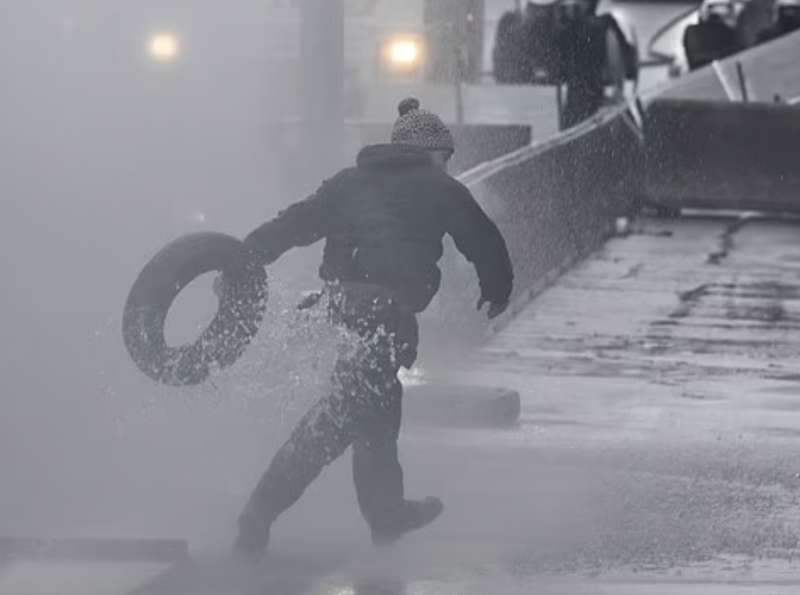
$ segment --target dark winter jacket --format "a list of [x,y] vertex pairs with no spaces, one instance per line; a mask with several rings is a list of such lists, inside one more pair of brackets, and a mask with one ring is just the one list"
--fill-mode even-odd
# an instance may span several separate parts
[[358,156],[356,167],[345,169],[326,182],[310,197],[291,206],[250,234],[245,242],[257,255],[260,262],[268,264],[293,247],[307,246],[325,237],[326,243],[319,277],[326,281],[352,281],[372,283],[386,287],[416,313],[424,310],[438,290],[441,274],[436,264],[442,255],[442,239],[445,234],[451,235],[457,247],[476,268],[483,297],[490,302],[505,303],[512,290],[513,273],[505,242],[494,223],[488,218],[466,188],[434,165],[426,151],[408,145],[388,144],[365,147]]

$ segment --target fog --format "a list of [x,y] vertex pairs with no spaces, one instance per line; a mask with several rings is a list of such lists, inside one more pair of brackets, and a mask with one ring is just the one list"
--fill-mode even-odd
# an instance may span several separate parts
[[[531,593],[544,575],[653,574],[663,586],[691,575],[713,587],[718,576],[736,581],[766,576],[766,593],[792,579],[800,541],[797,510],[797,347],[790,338],[796,308],[797,234],[792,223],[709,216],[625,221],[641,191],[641,135],[620,104],[581,129],[472,172],[469,186],[506,236],[518,281],[511,307],[498,326],[514,321],[471,358],[455,362],[460,347],[489,325],[473,308],[478,294],[472,267],[451,250],[444,255],[443,292],[420,320],[423,377],[435,361],[455,365],[436,380],[508,389],[521,397],[522,413],[514,429],[404,426],[399,444],[408,498],[440,496],[447,505],[440,520],[392,548],[373,548],[356,503],[348,455],[333,463],[273,528],[266,578],[276,593],[322,592],[328,579],[331,593],[373,593],[434,592],[486,593]],[[237,515],[274,452],[312,402],[326,393],[339,335],[318,311],[296,311],[303,290],[316,289],[320,246],[291,252],[269,269],[270,299],[262,329],[239,362],[194,388],[157,385],[136,368],[125,350],[121,330],[123,304],[137,273],[164,244],[187,233],[208,229],[242,237],[355,157],[356,137],[312,139],[339,151],[323,166],[301,142],[298,37],[294,0],[3,0],[0,4],[0,251],[4,286],[0,296],[0,536],[186,538],[197,560],[219,559],[233,541]],[[465,121],[529,124],[539,140],[553,127],[553,91],[504,87],[490,106],[484,84],[465,88]],[[205,275],[180,295],[165,326],[172,344],[190,340],[215,311],[211,275]],[[362,113],[373,131],[388,129],[403,85],[379,89]],[[426,85],[422,102],[452,121],[453,87]],[[193,578],[209,593],[228,593],[229,565]],[[674,16],[675,6],[647,6],[650,32]],[[352,4],[408,9],[413,3],[352,0]],[[345,114],[357,117],[354,88],[345,85]],[[486,0],[489,22],[512,3]],[[522,304],[563,272],[531,307]],[[772,574],[757,574],[774,561],[786,562]],[[625,233],[602,244],[614,224]],[[158,593],[203,592],[166,586]],[[360,589],[362,577],[379,585]]]
[[[246,0],[229,3],[149,0],[138,2],[8,0],[0,8],[0,71],[3,77],[0,248],[4,274],[0,314],[5,339],[0,346],[0,373],[3,387],[0,423],[0,467],[3,479],[0,535],[174,535],[221,543],[232,536],[234,516],[287,424],[282,415],[293,401],[292,382],[314,386],[300,359],[281,377],[279,363],[266,372],[270,352],[280,354],[294,331],[268,328],[231,375],[191,390],[160,387],[137,371],[124,350],[120,328],[122,308],[128,289],[144,263],[165,243],[189,231],[214,230],[241,236],[316,184],[286,173],[285,147],[273,124],[289,117],[294,81],[280,61],[292,56],[266,21],[286,14],[280,3]],[[315,250],[287,259],[272,286],[271,310],[276,313],[298,298],[297,289],[315,283]],[[174,337],[186,336],[214,307],[207,290],[193,288],[167,330]],[[174,61],[161,63],[149,53],[152,34],[173,34],[179,43]],[[247,408],[266,393],[267,380],[280,377],[282,390],[259,415]],[[296,390],[298,410],[313,391]],[[291,317],[272,316],[269,320],[291,325]]]
[[[226,551],[234,538],[235,518],[273,453],[311,402],[325,393],[338,334],[314,316],[294,311],[302,290],[315,288],[319,247],[295,251],[270,268],[270,302],[263,329],[240,362],[199,386],[181,389],[158,385],[137,370],[123,347],[120,325],[126,294],[145,262],[167,242],[192,231],[211,230],[242,236],[284,206],[310,192],[326,173],[309,161],[290,125],[298,117],[296,36],[290,26],[290,3],[239,0],[220,9],[220,2],[40,2],[17,1],[2,3],[0,69],[4,76],[3,95],[0,253],[5,274],[0,313],[5,334],[0,361],[2,378],[0,535],[71,537],[186,537],[195,551]],[[524,434],[448,434],[437,428],[400,436],[408,497],[443,496],[449,511],[420,541],[410,540],[374,565],[380,575],[424,574],[441,562],[482,566],[513,558],[534,538],[549,556],[553,534],[562,534],[568,551],[574,533],[595,531],[588,505],[597,492],[581,471],[545,473],[551,484],[533,506],[527,496],[541,467],[524,451],[506,453],[502,445],[528,440]],[[314,572],[307,559],[336,563],[351,554],[357,565],[371,566],[376,558],[353,494],[349,456],[332,465],[273,529],[274,552],[302,554],[297,576]],[[215,305],[206,275],[179,297],[165,329],[171,342],[185,341],[210,317]],[[439,330],[467,327],[440,301],[422,321],[423,369],[456,345],[440,342]],[[470,266],[459,260],[471,286],[444,273],[445,294],[466,303],[471,326],[482,324],[473,309],[478,290]],[[174,61],[155,61],[149,47],[155,34],[173,35],[177,43]],[[541,217],[542,238],[567,237],[551,219]],[[587,510],[566,530],[561,520],[572,510]],[[352,143],[341,150],[341,164],[352,160]],[[397,96],[386,105],[386,124],[393,118]],[[495,202],[488,187],[477,193],[484,203]],[[530,267],[546,266],[549,256],[543,259],[529,258]],[[522,237],[510,237],[512,244],[531,250]],[[536,179],[537,188],[551,184],[546,175]],[[444,324],[432,325],[430,318],[444,314]],[[497,439],[498,449],[480,450]]]
[[[302,412],[326,391],[337,335],[325,323],[294,312],[303,290],[316,288],[320,246],[290,253],[270,269],[270,302],[261,332],[239,363],[200,386],[181,389],[159,385],[137,370],[124,348],[121,332],[122,312],[128,290],[142,267],[164,244],[186,233],[209,229],[241,237],[282,208],[312,191],[331,170],[308,161],[294,126],[298,116],[297,33],[292,27],[293,3],[243,0],[222,5],[216,1],[149,0],[138,2],[9,0],[0,6],[0,70],[3,74],[0,248],[4,274],[0,318],[5,338],[0,347],[2,390],[0,425],[0,536],[85,537],[185,537],[196,550],[226,550],[234,538],[235,520],[255,482]],[[341,458],[277,527],[288,536],[330,546],[330,535],[350,536],[352,545],[368,544],[368,532],[355,504],[348,457]],[[194,283],[177,299],[166,325],[167,338],[174,344],[191,339],[216,307],[208,275]],[[351,163],[358,144],[328,139],[343,146],[334,162]],[[393,120],[396,97],[387,106],[386,124]],[[407,454],[402,461],[412,469],[415,455]],[[422,496],[412,482],[408,493]]]
[[[235,518],[272,454],[310,403],[325,392],[337,334],[312,316],[310,321],[293,310],[302,290],[315,288],[319,246],[289,254],[270,270],[270,303],[262,331],[240,362],[198,387],[180,389],[158,385],[137,370],[124,350],[120,328],[123,304],[133,280],[150,257],[167,242],[191,231],[213,230],[242,236],[286,205],[312,190],[326,171],[317,171],[286,122],[298,117],[296,36],[290,25],[291,3],[241,0],[222,6],[217,0],[117,2],[12,0],[2,3],[0,67],[3,77],[0,178],[3,211],[0,246],[5,276],[0,314],[6,339],[0,346],[0,373],[2,377],[0,535],[123,537],[184,537],[197,549],[226,549],[234,537]],[[578,480],[571,472],[534,511],[520,492],[534,483],[518,470],[530,464],[523,452],[511,464],[502,456],[465,453],[458,435],[442,446],[438,429],[412,444],[406,434],[400,441],[409,497],[442,494],[451,512],[437,526],[460,545],[439,539],[418,552],[405,550],[409,565],[430,566],[431,548],[443,557],[476,560],[509,552],[544,526],[546,537],[556,532],[546,519],[558,519]],[[347,456],[331,467],[276,527],[277,547],[334,554],[369,549],[368,531],[356,508]],[[209,278],[202,278],[177,301],[166,334],[175,343],[189,338],[214,310]],[[172,35],[177,44],[173,61],[154,60],[149,47],[156,34]],[[468,305],[471,323],[477,290],[470,267],[471,286],[444,283]],[[432,354],[439,338],[424,319],[421,338]],[[341,150],[341,164],[352,160],[353,145]],[[388,124],[399,96],[385,105]],[[512,475],[517,476],[505,492],[495,489]],[[451,315],[443,326],[461,326]]]

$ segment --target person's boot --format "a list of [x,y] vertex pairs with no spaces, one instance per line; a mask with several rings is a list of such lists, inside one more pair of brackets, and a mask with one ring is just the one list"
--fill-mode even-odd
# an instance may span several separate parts
[[435,497],[429,497],[420,501],[406,500],[397,515],[376,524],[372,527],[372,540],[374,545],[379,546],[389,545],[397,541],[407,532],[422,528],[434,521],[443,512],[443,504],[441,500]]
[[233,547],[235,557],[239,560],[248,564],[257,564],[261,562],[265,556],[270,537],[270,528],[269,524],[260,522],[246,514],[240,516],[238,521],[239,529],[238,535]]

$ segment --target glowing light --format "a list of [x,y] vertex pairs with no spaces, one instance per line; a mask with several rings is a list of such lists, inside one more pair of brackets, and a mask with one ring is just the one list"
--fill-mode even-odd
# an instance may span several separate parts
[[180,52],[180,45],[178,37],[171,33],[158,33],[151,36],[148,46],[148,52],[151,58],[157,62],[166,63],[174,61],[178,56]]
[[198,211],[194,211],[196,212],[191,213],[190,218],[189,216],[190,221],[196,224],[203,224],[207,222],[207,216],[204,212]]
[[392,61],[398,64],[413,64],[419,59],[419,49],[417,44],[411,40],[404,40],[402,41],[397,41],[390,46],[390,56]]
[[384,58],[390,67],[394,69],[407,71],[417,69],[421,64],[423,55],[422,44],[419,39],[412,37],[397,37],[388,41],[384,48]]

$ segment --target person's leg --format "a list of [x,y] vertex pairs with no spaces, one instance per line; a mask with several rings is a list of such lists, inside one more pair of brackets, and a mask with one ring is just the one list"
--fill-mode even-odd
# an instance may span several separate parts
[[364,403],[356,422],[356,436],[353,442],[353,476],[359,506],[363,516],[371,528],[378,528],[400,509],[404,500],[403,473],[398,457],[397,443],[401,420],[401,386],[395,377],[386,382],[389,386],[378,395],[363,395]]
[[392,379],[385,378],[382,398],[372,401],[373,406],[356,417],[355,428],[356,437],[353,442],[353,475],[360,509],[371,530],[373,542],[377,545],[391,544],[409,531],[423,527],[433,521],[444,510],[440,500],[430,497],[420,501],[404,499],[403,474],[398,457],[397,443],[401,417],[401,384],[393,374]]
[[417,338],[416,321],[412,314],[401,312],[390,304],[386,307],[373,310],[374,332],[363,336],[363,347],[360,356],[351,361],[352,385],[356,392],[352,394],[353,411],[353,476],[360,510],[371,529],[373,541],[378,545],[393,542],[409,531],[424,526],[436,518],[442,511],[442,503],[433,497],[422,501],[409,501],[404,498],[403,473],[398,457],[397,443],[402,418],[402,386],[397,377],[400,364],[410,366],[415,358]]
[[339,457],[350,444],[353,436],[347,408],[347,400],[335,386],[334,393],[321,400],[302,418],[286,443],[280,448],[249,499],[239,519],[239,534],[235,548],[244,554],[254,556],[261,555],[268,545],[270,526],[278,516],[298,500],[307,487],[319,474],[324,467]]

